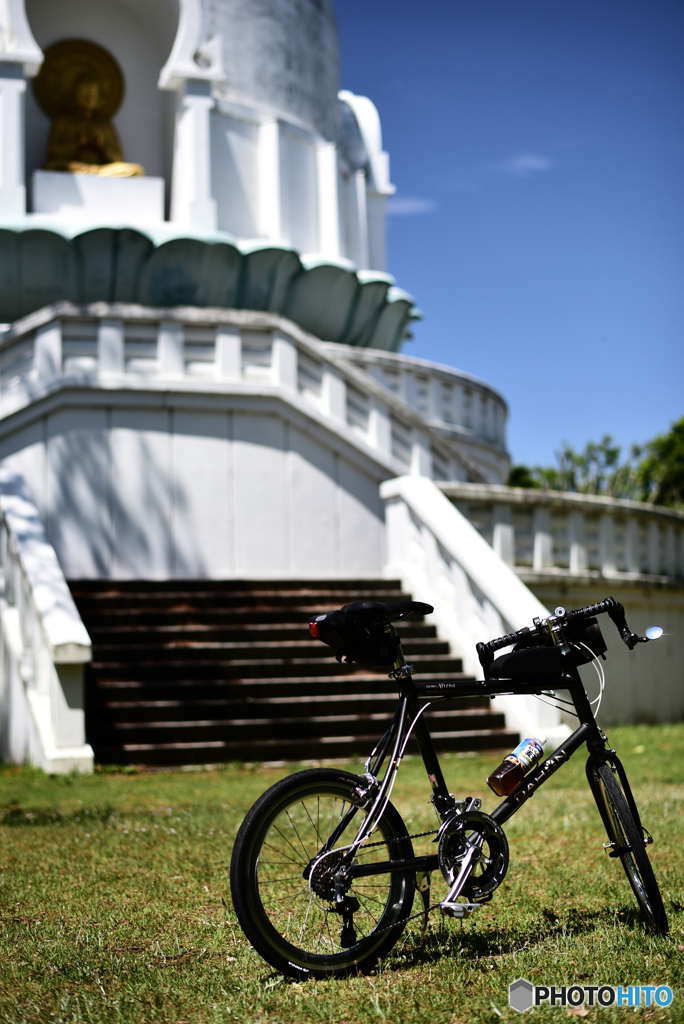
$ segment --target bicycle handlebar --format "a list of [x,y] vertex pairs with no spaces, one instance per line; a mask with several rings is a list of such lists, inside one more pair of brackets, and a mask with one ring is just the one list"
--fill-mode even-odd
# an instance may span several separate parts
[[528,637],[535,635],[535,631],[528,627],[524,627],[517,631],[492,640],[486,643],[480,642],[475,646],[481,661],[481,654],[488,655]]
[[632,650],[641,639],[630,630],[626,622],[624,607],[614,597],[608,597],[602,601],[567,613],[566,619],[568,623],[575,619],[579,619],[607,612],[614,623],[624,643]]
[[632,650],[640,640],[637,634],[632,633],[626,622],[624,608],[614,597],[607,597],[603,601],[567,612],[563,611],[561,615],[551,616],[546,620],[535,620],[535,628],[527,627],[485,643],[480,642],[475,646],[483,668],[487,669],[495,652],[532,636],[540,635],[551,618],[561,626],[567,625],[574,621],[607,612],[614,623],[624,643]]

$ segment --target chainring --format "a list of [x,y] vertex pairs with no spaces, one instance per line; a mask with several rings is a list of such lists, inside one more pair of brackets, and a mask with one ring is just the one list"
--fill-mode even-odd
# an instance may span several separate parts
[[471,902],[480,902],[489,898],[505,877],[509,861],[509,851],[507,839],[501,827],[488,815],[480,811],[474,810],[452,816],[444,826],[439,839],[438,852],[440,868],[446,881],[452,885],[459,872],[463,859],[470,848],[475,846],[478,852],[470,872],[459,895]]

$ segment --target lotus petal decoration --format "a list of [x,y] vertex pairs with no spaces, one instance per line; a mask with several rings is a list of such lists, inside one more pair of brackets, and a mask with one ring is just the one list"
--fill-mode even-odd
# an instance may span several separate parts
[[196,237],[171,225],[145,232],[125,227],[99,226],[69,230],[52,226],[23,226],[0,228],[0,322],[10,322],[60,299],[82,304],[100,301],[137,303],[154,307],[191,306],[248,309],[282,313],[321,340],[398,352],[410,321],[419,315],[410,295],[394,287],[391,276],[375,271],[358,271],[349,261],[299,255],[289,247],[259,242],[241,242],[220,231],[209,237]]

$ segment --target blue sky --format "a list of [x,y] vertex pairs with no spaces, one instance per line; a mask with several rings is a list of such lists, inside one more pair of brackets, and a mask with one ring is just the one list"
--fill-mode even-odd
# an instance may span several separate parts
[[664,431],[684,413],[684,9],[681,0],[505,0],[336,0],[342,63],[342,87],[369,96],[379,109],[396,192],[388,228],[389,266],[399,285],[412,293],[425,317],[403,352],[454,366],[479,376],[502,392],[510,404],[509,447],[515,462],[550,464],[563,439],[578,447],[609,432],[626,448]]

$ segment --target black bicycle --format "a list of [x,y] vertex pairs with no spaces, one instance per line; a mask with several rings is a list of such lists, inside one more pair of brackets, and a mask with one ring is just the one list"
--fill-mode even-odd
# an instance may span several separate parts
[[[466,917],[490,899],[506,875],[510,853],[502,826],[584,742],[588,747],[587,778],[607,832],[606,852],[622,863],[648,927],[657,935],[669,930],[664,906],[646,849],[653,839],[643,826],[623,766],[599,726],[577,668],[605,654],[606,646],[595,615],[608,612],[629,650],[662,634],[660,627],[651,627],[644,638],[630,632],[622,605],[611,597],[591,606],[534,620],[533,626],[476,646],[485,677],[479,681],[415,682],[393,623],[411,614],[430,614],[431,606],[417,602],[357,602],[311,620],[310,633],[335,649],[337,658],[388,674],[398,683],[399,701],[390,725],[358,776],[334,767],[302,771],[275,784],[256,801],[239,828],[231,863],[231,892],[237,917],[249,941],[262,957],[283,974],[298,978],[336,976],[368,969],[394,946],[411,917],[416,888],[423,902],[419,916],[425,931],[429,911],[437,908],[450,917]],[[458,800],[448,791],[423,713],[432,703],[453,697],[505,694],[533,694],[573,708],[580,725],[547,757],[528,772],[491,814],[483,813],[479,799]],[[416,739],[428,775],[439,826],[430,832],[411,835],[389,797],[410,735]],[[431,873],[440,872],[449,887],[445,898],[430,904]],[[438,849],[430,855],[415,856],[412,841],[430,834]],[[513,651],[493,659],[496,651],[513,645]]]

